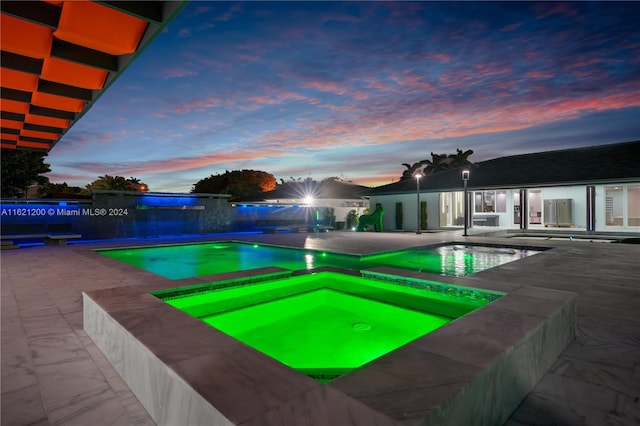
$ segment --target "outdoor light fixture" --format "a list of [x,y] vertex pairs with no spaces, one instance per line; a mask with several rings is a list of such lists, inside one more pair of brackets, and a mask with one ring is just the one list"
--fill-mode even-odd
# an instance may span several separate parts
[[417,229],[416,234],[421,234],[421,219],[420,198],[420,179],[423,175],[419,172],[418,172],[414,175],[416,179],[417,197]]
[[314,198],[310,196],[306,196],[303,200],[303,204],[310,206],[313,204],[314,200]]
[[469,208],[468,204],[467,187],[467,183],[469,179],[469,174],[470,174],[469,170],[463,170],[462,173],[462,178],[464,185],[464,232],[463,236],[467,236],[468,222]]

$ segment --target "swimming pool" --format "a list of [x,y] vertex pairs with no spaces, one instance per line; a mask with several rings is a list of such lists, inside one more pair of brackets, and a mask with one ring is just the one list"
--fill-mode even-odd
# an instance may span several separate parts
[[389,266],[398,268],[449,276],[464,276],[520,259],[538,253],[539,250],[517,247],[479,246],[467,244],[450,244],[433,247],[420,247],[362,256],[310,250],[244,243],[230,241],[210,243],[98,250],[101,254],[172,279],[176,279],[274,266],[292,270],[309,269],[325,266],[330,266],[353,270],[360,270],[383,266]]
[[248,285],[225,286],[205,285],[165,290],[153,294],[173,306],[294,369],[312,377],[321,382],[326,382],[382,356],[502,296],[498,293],[451,286],[429,281],[418,281],[422,285],[409,287],[335,272],[320,272]]
[[[429,299],[465,302],[458,307],[462,316],[332,380],[331,364],[323,371],[298,371],[204,322],[198,316],[207,317],[207,312],[187,314],[160,299],[159,295],[168,300],[183,293],[193,295],[218,288],[243,287],[258,289],[266,276],[271,282],[275,276],[317,275],[319,271],[293,271],[270,267],[225,275],[201,276],[181,283],[141,273],[142,283],[92,291],[83,293],[83,324],[87,333],[112,364],[158,424],[300,424],[305,418],[326,422],[326,413],[338,413],[336,424],[386,424],[405,421],[408,412],[412,423],[465,424],[504,424],[508,415],[532,389],[575,335],[575,295],[533,287],[517,287],[494,302],[465,314],[465,303],[481,304],[491,300],[484,291],[465,286],[462,282],[485,288],[487,293],[505,291],[504,282],[494,282],[493,276],[456,279],[456,285],[436,283],[433,277],[420,279],[389,270],[365,271],[368,276],[378,274],[377,280],[427,294]],[[401,292],[384,292],[387,303],[405,309],[411,309],[410,301],[428,303],[424,299],[406,296]],[[344,286],[350,295],[373,300],[377,289],[370,284],[362,287],[348,281]],[[377,324],[358,319],[351,322],[351,333],[368,334]],[[431,314],[451,317],[453,303],[429,303]],[[246,294],[245,306],[259,305],[263,301]],[[283,290],[279,297],[273,294],[265,300],[278,300],[293,292]],[[328,346],[335,344],[331,337],[318,340]],[[356,293],[357,288],[367,288],[367,293]],[[448,306],[445,311],[433,311],[439,306]],[[228,305],[227,311],[241,307]],[[303,373],[315,375],[315,380]]]

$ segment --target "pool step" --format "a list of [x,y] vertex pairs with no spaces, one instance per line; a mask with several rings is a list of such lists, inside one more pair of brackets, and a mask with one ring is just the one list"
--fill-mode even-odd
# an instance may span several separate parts
[[18,249],[19,247],[19,246],[14,244],[13,241],[9,240],[2,240],[1,243],[0,249],[4,250],[13,249]]

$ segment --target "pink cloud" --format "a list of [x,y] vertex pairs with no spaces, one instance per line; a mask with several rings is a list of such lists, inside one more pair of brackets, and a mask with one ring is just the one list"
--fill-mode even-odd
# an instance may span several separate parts
[[[57,181],[82,180],[88,183],[100,174],[107,173],[125,176],[140,176],[198,169],[232,168],[239,164],[254,164],[276,158],[289,158],[299,152],[306,153],[333,147],[348,147],[387,144],[391,146],[408,141],[448,138],[525,129],[536,125],[575,118],[587,113],[640,105],[640,101],[633,90],[627,91],[623,88],[607,95],[589,94],[577,99],[552,99],[544,101],[537,97],[503,105],[489,102],[480,105],[472,101],[453,106],[449,100],[430,100],[421,104],[396,102],[393,108],[373,109],[349,105],[349,111],[330,113],[330,117],[312,120],[301,118],[296,120],[291,127],[268,130],[256,135],[247,134],[257,142],[258,150],[231,149],[219,152],[208,152],[192,156],[140,162],[96,163],[73,165],[79,172],[78,176],[51,175],[50,179]],[[386,184],[398,178],[397,173],[380,176],[377,172],[369,176],[358,177],[358,182],[370,185]],[[289,96],[297,98],[297,94],[284,91],[279,94],[283,99]],[[194,125],[183,125],[187,128],[198,127]]]
[[[218,166],[222,168],[228,168],[229,164],[238,163],[245,163],[256,159],[256,152],[252,150],[245,151],[237,150],[229,150],[220,152],[202,153],[192,157],[183,157],[163,159],[161,160],[120,162],[114,163],[80,163],[74,164],[74,168],[88,173],[75,176],[68,175],[68,180],[76,180],[83,179],[89,182],[94,179],[100,174],[107,173],[112,175],[129,176],[143,176],[149,174],[159,174],[184,171],[205,168],[214,168]],[[261,157],[268,156],[268,150],[266,155],[261,151]]]
[[511,66],[498,62],[486,62],[482,63],[479,63],[474,66],[474,73],[476,78],[481,78],[498,76],[508,74],[512,74],[513,70]]
[[171,110],[175,113],[183,114],[188,113],[195,111],[201,111],[207,109],[218,107],[222,104],[222,100],[218,98],[212,97],[207,97],[203,98],[199,98],[193,99],[189,101],[181,102]]
[[443,53],[433,53],[428,55],[428,58],[442,63],[448,63],[450,62],[454,59],[451,55]]
[[433,93],[439,91],[434,85],[424,80],[419,76],[411,74],[404,75],[395,75],[390,77],[390,79],[397,83],[400,86],[410,89],[410,93],[424,92],[424,91]]
[[601,64],[605,62],[602,58],[590,57],[592,58],[586,58],[580,57],[567,64],[563,67],[563,71],[568,71],[572,70],[576,68],[584,67]]
[[274,105],[283,103],[289,101],[302,101],[313,104],[318,102],[319,100],[315,98],[311,98],[288,90],[279,88],[269,95],[263,95],[247,97],[245,100],[255,105],[249,106],[244,105],[240,108],[253,110],[257,109],[258,105]]
[[508,25],[500,29],[501,32],[510,32],[515,30],[521,26],[523,24],[521,23],[513,23],[515,24]]
[[198,73],[194,71],[188,69],[182,66],[173,67],[168,69],[162,70],[161,74],[163,79],[178,78],[188,77],[191,76],[198,75]]
[[453,56],[442,52],[426,52],[428,53],[415,54],[411,56],[416,60],[423,61],[428,61],[440,63],[449,63],[453,60]]
[[323,81],[319,81],[308,81],[301,84],[301,87],[314,89],[325,92],[329,92],[334,93],[339,95],[343,95],[349,92],[349,88],[341,86],[334,82]]
[[579,16],[577,11],[571,7],[570,3],[564,2],[543,2],[535,5],[534,10],[536,14],[536,19],[543,19],[554,15],[559,14],[571,17],[577,17]]
[[260,56],[256,55],[244,54],[238,54],[237,57],[239,60],[249,62],[258,62],[261,60]]
[[576,99],[563,99],[544,102],[537,99],[504,105],[488,103],[478,106],[469,102],[454,106],[447,100],[428,101],[421,105],[397,103],[394,109],[377,112],[363,109],[351,111],[355,114],[341,114],[340,118],[324,120],[299,120],[295,127],[271,132],[265,132],[257,139],[261,146],[288,146],[293,150],[299,147],[307,150],[322,149],[333,146],[357,146],[400,143],[404,141],[458,137],[487,133],[502,132],[523,129],[545,123],[575,118],[582,114],[632,106],[640,106],[640,100],[633,94],[623,93],[605,96],[599,95]]
[[517,80],[513,79],[505,79],[493,83],[492,86],[498,89],[505,91],[515,88],[518,84],[519,83]]
[[276,97],[263,95],[264,96],[258,96],[248,97],[247,100],[248,101],[253,103],[271,105],[281,103],[281,100],[277,98]]
[[545,79],[554,77],[554,74],[548,71],[532,70],[534,71],[527,72],[526,76],[529,78],[536,79]]
[[193,123],[182,123],[181,122],[180,127],[190,130],[195,130],[199,128],[199,127],[197,124]]
[[369,76],[365,77],[363,77],[362,80],[367,83],[367,87],[373,89],[375,89],[381,91],[385,91],[390,90],[391,86],[387,83],[382,82],[381,80],[375,77]]

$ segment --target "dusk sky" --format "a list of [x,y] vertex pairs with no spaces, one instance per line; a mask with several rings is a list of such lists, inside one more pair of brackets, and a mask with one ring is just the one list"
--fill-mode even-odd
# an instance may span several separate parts
[[640,140],[640,2],[466,2],[456,3],[434,2],[243,2],[237,3],[192,1],[52,149],[46,160],[51,166],[50,181],[83,187],[103,174],[137,177],[154,191],[188,192],[197,180],[229,170],[251,169],[269,172],[278,179],[339,177],[372,187],[398,180],[407,164],[431,157],[430,153],[454,153],[456,148],[475,150],[469,160],[477,162],[501,156],[636,140]]

